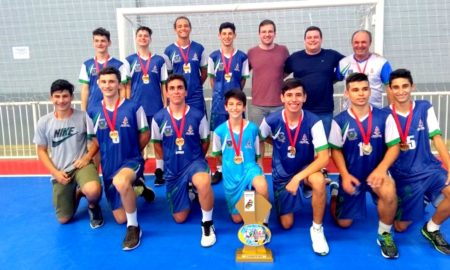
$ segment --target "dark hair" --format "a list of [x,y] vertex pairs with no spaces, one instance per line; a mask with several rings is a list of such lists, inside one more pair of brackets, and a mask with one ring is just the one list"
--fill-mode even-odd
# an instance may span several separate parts
[[262,21],[261,21],[259,25],[259,30],[260,32],[260,28],[263,26],[268,25],[272,25],[274,29],[274,32],[276,32],[276,27],[275,23],[272,20],[266,19]]
[[186,90],[187,92],[187,84],[186,80],[183,75],[177,74],[173,74],[169,75],[165,83],[166,83],[166,90],[168,90],[168,86],[170,82],[175,80],[179,80],[183,82],[184,87]]
[[220,34],[222,30],[228,28],[230,28],[233,32],[234,34],[236,30],[236,29],[235,25],[233,23],[229,22],[225,22],[221,24],[220,24],[219,28],[219,32]]
[[176,18],[173,25],[174,27],[174,29],[176,29],[176,25],[177,21],[182,19],[187,20],[190,28],[192,28],[190,20],[185,16],[180,16]]
[[135,34],[136,34],[136,37],[139,31],[147,31],[150,37],[152,36],[152,31],[149,27],[145,26],[141,26],[139,27],[138,27]]
[[110,40],[110,32],[104,28],[102,27],[98,27],[100,28],[95,29],[92,33],[93,36],[105,36],[109,42]]
[[69,81],[62,79],[58,79],[51,84],[50,91],[50,95],[53,95],[55,91],[56,92],[66,90],[70,93],[71,96],[73,96],[74,89],[74,85],[72,85]]
[[393,71],[392,71],[389,78],[389,86],[391,86],[393,80],[400,78],[402,78],[406,79],[411,83],[409,84],[413,85],[413,79],[410,71],[406,69],[398,69]]
[[359,30],[355,31],[352,35],[351,40],[351,42],[353,42],[354,36],[359,33],[366,33],[369,37],[369,42],[372,43],[372,35],[370,31],[366,30]]
[[245,94],[242,90],[237,88],[234,88],[225,93],[225,106],[230,98],[234,98],[242,102],[245,108],[247,101],[247,99]]
[[307,27],[304,33],[304,40],[306,37],[307,32],[312,31],[318,31],[320,35],[320,38],[322,38],[322,32],[320,28],[316,26],[311,26]]
[[347,88],[349,84],[353,82],[358,82],[367,81],[368,83],[368,78],[366,74],[362,73],[351,73],[346,79],[346,86]]
[[113,67],[106,67],[102,69],[98,73],[98,77],[99,79],[101,75],[107,75],[112,74],[116,75],[117,78],[119,83],[121,82],[121,75],[119,70]]
[[307,94],[303,83],[300,79],[294,78],[290,78],[286,80],[282,83],[281,93],[284,95],[288,90],[290,90],[299,87],[302,89],[303,93],[303,94]]

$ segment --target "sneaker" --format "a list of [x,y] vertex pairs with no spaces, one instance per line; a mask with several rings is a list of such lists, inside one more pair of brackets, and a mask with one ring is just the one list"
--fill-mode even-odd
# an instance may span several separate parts
[[191,182],[189,182],[188,187],[188,195],[191,202],[196,201],[198,201],[198,194],[195,188]]
[[201,225],[202,225],[202,229],[201,246],[204,247],[209,247],[215,244],[216,240],[215,230],[212,219],[211,221],[202,222]]
[[325,238],[323,230],[323,225],[320,229],[316,229],[311,226],[310,229],[310,234],[312,242],[313,251],[317,254],[323,256],[327,255],[329,252],[329,247]]
[[104,223],[104,222],[101,209],[98,203],[92,208],[88,207],[88,209],[90,220],[90,226],[93,230],[94,229],[101,227]]
[[429,232],[427,229],[427,223],[425,223],[425,224],[421,230],[422,235],[430,241],[433,245],[436,250],[444,254],[449,255],[450,255],[450,246],[444,238],[440,231],[441,230],[438,230],[433,232]]
[[377,243],[381,248],[381,253],[383,257],[390,259],[394,259],[399,257],[398,251],[395,243],[393,239],[392,234],[388,232],[384,232],[382,235],[378,235]]
[[142,196],[146,201],[146,202],[150,203],[154,201],[156,196],[155,197],[155,192],[149,187],[145,185],[145,180],[141,177],[140,177],[136,180],[135,185],[135,192],[136,192],[138,196]]
[[308,199],[312,197],[312,191],[311,187],[307,185],[303,185],[302,188],[303,197],[306,199]]
[[211,184],[212,182],[212,185],[218,184],[222,179],[222,172],[216,171],[213,176],[212,179]]
[[155,177],[154,185],[156,186],[160,186],[165,184],[165,179],[163,177],[163,170],[159,168],[157,168],[154,173]]
[[128,226],[127,228],[127,232],[124,240],[123,243],[122,249],[125,251],[132,250],[136,248],[140,245],[140,239],[142,235],[142,232],[139,226]]

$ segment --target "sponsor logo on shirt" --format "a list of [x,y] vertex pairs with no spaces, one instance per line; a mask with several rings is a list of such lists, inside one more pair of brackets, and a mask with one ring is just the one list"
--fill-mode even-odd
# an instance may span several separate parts
[[417,131],[420,131],[425,130],[425,129],[422,119],[420,119],[418,125]]
[[158,69],[156,65],[154,65],[151,72],[154,73],[158,74],[158,72],[159,74]]
[[252,144],[250,139],[249,139],[246,144],[245,147],[247,149],[252,149]]
[[64,127],[66,128],[57,129],[55,130],[52,142],[52,147],[56,147],[63,143],[65,141],[78,133],[75,129],[75,127]]
[[194,135],[194,133],[192,125],[189,125],[187,130],[185,134],[188,135],[192,135],[190,136]]
[[303,134],[301,141],[300,139],[300,144],[309,144],[309,141],[306,134]]
[[130,127],[127,117],[124,117],[124,118],[120,126],[123,127]]
[[375,138],[381,138],[382,136],[382,134],[379,127],[377,125],[374,129],[373,135],[370,137]]
[[235,69],[234,67],[234,71],[240,72],[240,69],[239,64],[236,64]]
[[199,61],[199,59],[197,53],[194,53],[193,58],[192,56],[192,61]]

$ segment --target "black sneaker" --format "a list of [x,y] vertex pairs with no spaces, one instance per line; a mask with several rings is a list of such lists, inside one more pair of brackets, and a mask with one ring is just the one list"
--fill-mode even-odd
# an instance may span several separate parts
[[222,172],[216,171],[213,176],[212,179],[211,183],[213,184],[211,185],[214,185],[218,183],[222,180]]
[[88,209],[90,220],[90,226],[93,230],[94,229],[101,227],[104,223],[104,222],[101,209],[98,203],[92,208],[88,207]]
[[429,232],[427,229],[427,223],[425,223],[425,224],[421,230],[422,235],[426,238],[432,243],[436,250],[444,254],[449,255],[450,255],[450,246],[444,238],[439,230],[433,232]]
[[215,244],[216,240],[215,230],[212,219],[211,221],[202,222],[201,225],[202,225],[202,229],[201,246],[204,247],[209,247]]
[[394,259],[399,257],[398,251],[396,245],[394,241],[391,233],[385,232],[381,235],[378,235],[377,243],[381,248],[381,253],[383,257],[390,259]]
[[145,185],[145,183],[144,179],[140,177],[140,178],[137,179],[135,185],[135,192],[140,196],[144,197],[145,201],[149,203],[154,201],[156,196],[155,197],[155,192],[149,187]]
[[156,186],[160,186],[165,184],[165,179],[163,179],[163,170],[159,168],[157,168],[154,173],[155,177],[154,185]]
[[139,226],[128,226],[127,228],[127,232],[124,240],[123,243],[122,249],[125,251],[132,250],[136,248],[140,245],[140,239],[142,235],[142,232]]

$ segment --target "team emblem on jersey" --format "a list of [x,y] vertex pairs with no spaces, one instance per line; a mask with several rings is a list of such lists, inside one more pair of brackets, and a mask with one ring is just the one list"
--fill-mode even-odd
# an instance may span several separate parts
[[154,65],[151,72],[154,73],[158,74],[158,72],[159,74],[158,69],[156,65]]
[[101,129],[105,129],[107,128],[107,124],[105,120],[106,119],[100,118],[99,117],[98,124],[98,128]]
[[192,125],[189,125],[187,130],[185,134],[188,135],[194,135],[194,133]]
[[173,130],[170,125],[166,125],[168,126],[165,126],[164,131],[164,136],[168,137],[173,136]]
[[127,117],[124,117],[124,118],[120,126],[123,127],[130,127]]
[[306,134],[303,134],[302,138],[300,142],[300,144],[309,144],[308,138]]
[[173,63],[177,63],[181,62],[181,58],[180,55],[176,54],[175,54],[173,58]]
[[236,64],[235,69],[234,67],[234,71],[240,72],[240,69],[239,64]]
[[380,129],[378,126],[375,126],[373,134],[371,137],[372,138],[381,138],[382,136]]
[[136,62],[134,69],[135,72],[141,72],[142,68],[141,70],[141,66],[140,63]]
[[226,146],[227,148],[231,148],[232,147],[232,143],[231,139],[226,141]]
[[194,53],[193,58],[192,56],[192,61],[199,61],[199,59],[197,53]]
[[418,125],[417,131],[425,130],[425,129],[422,119],[420,119]]
[[358,137],[356,131],[352,128],[350,129],[348,129],[347,136],[348,140],[352,141],[357,139]]
[[252,144],[250,139],[249,139],[246,144],[245,147],[247,149],[252,149]]
[[217,68],[218,71],[223,71],[224,70],[224,66],[222,62],[219,62]]
[[97,76],[97,72],[95,67],[92,67],[91,72],[91,76]]
[[279,132],[278,136],[277,137],[277,141],[279,141],[281,143],[285,143],[286,139],[286,137],[284,133],[285,132]]

